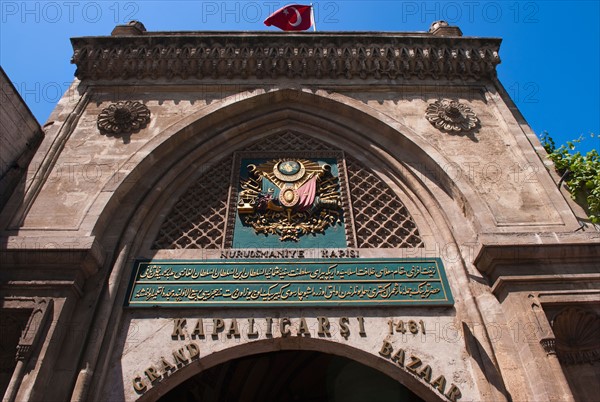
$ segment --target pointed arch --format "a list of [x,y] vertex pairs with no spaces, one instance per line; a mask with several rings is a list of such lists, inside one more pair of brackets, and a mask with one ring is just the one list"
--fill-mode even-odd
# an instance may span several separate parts
[[[343,194],[345,216],[352,219],[346,219],[349,247],[374,248],[422,247],[423,243],[416,224],[404,204],[393,190],[365,165],[351,156],[346,156],[340,161],[344,183],[341,190]],[[231,154],[207,169],[187,190],[170,209],[161,225],[152,247],[156,249],[192,249],[230,247],[226,230],[232,231],[233,203],[227,202],[231,187],[237,184],[229,182],[232,176],[232,158]],[[276,134],[256,142],[245,148],[245,152],[289,152],[314,153],[320,151],[339,151],[338,148],[306,135],[296,134],[289,131],[281,134]],[[225,222],[229,214],[229,222]]]
[[[338,94],[325,98],[323,92],[312,93],[302,90],[288,89],[256,94],[250,93],[234,96],[213,104],[175,124],[151,140],[126,163],[134,168],[116,188],[112,182],[105,190],[104,194],[115,192],[107,205],[91,208],[102,212],[107,218],[96,220],[93,231],[96,236],[103,237],[104,230],[109,230],[111,239],[118,238],[125,228],[107,224],[115,221],[109,217],[126,212],[120,206],[124,200],[135,203],[141,203],[140,195],[144,194],[144,203],[161,198],[160,192],[176,178],[189,182],[195,179],[193,169],[201,171],[229,153],[232,148],[240,148],[293,126],[302,132],[309,133],[328,143],[337,143],[342,150],[370,166],[379,165],[377,171],[397,174],[396,181],[414,193],[431,191],[424,188],[423,179],[435,185],[462,208],[467,215],[471,212],[470,205],[479,204],[478,210],[488,210],[477,194],[467,183],[461,183],[460,189],[445,170],[451,164],[420,137],[395,119],[374,110],[359,101]],[[477,216],[480,221],[491,220],[491,216]]]
[[459,189],[444,170],[446,161],[433,147],[427,144],[415,133],[393,118],[370,108],[365,103],[337,94],[287,89],[268,92],[259,91],[242,93],[209,105],[200,111],[179,121],[153,138],[127,162],[132,170],[121,182],[108,184],[91,211],[102,211],[88,216],[95,221],[93,232],[111,254],[107,260],[108,282],[109,290],[103,293],[92,331],[101,334],[108,330],[107,343],[89,345],[82,364],[88,364],[103,374],[95,377],[92,390],[101,390],[109,364],[123,311],[120,307],[127,290],[127,274],[133,260],[143,254],[143,250],[151,250],[152,235],[157,233],[155,225],[160,225],[176,201],[209,167],[231,154],[231,149],[240,149],[293,127],[294,131],[336,146],[369,168],[398,194],[405,194],[404,200],[419,208],[408,208],[417,222],[426,222],[430,226],[429,233],[437,244],[454,244],[454,237],[450,230],[446,213],[436,198],[445,197],[445,202],[456,203],[456,210],[469,211],[469,203],[481,203],[474,191],[465,184]]
[[353,347],[336,342],[308,337],[304,338],[285,337],[273,339],[256,341],[228,348],[222,351],[210,354],[178,370],[167,379],[155,384],[137,400],[141,402],[150,402],[165,394],[190,378],[204,371],[234,359],[265,353],[283,351],[309,351],[320,352],[347,358],[378,371],[397,381],[422,399],[429,401],[446,401],[444,397],[392,362],[383,359],[375,355]]

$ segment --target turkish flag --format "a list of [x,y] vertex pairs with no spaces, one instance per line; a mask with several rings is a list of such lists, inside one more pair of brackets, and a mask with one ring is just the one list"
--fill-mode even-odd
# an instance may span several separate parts
[[316,177],[312,177],[298,189],[299,199],[299,203],[298,201],[297,207],[299,211],[304,211],[310,208],[314,201],[316,193]]
[[273,25],[285,31],[300,31],[309,29],[313,25],[311,9],[313,7],[309,5],[288,5],[276,11],[265,19],[264,23],[267,27]]

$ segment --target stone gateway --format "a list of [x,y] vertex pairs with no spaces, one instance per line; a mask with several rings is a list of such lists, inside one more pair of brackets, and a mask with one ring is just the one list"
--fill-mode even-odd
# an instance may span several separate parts
[[536,137],[496,77],[501,39],[463,36],[459,28],[437,21],[428,32],[386,33],[149,32],[136,21],[115,28],[110,36],[72,38],[76,79],[41,130],[18,108],[19,98],[3,77],[2,87],[11,103],[2,105],[2,119],[21,120],[21,132],[37,139],[2,152],[2,158],[28,167],[8,177],[0,206],[2,350],[1,392],[5,401],[369,401],[589,401],[598,397],[600,350],[600,234],[564,190]]

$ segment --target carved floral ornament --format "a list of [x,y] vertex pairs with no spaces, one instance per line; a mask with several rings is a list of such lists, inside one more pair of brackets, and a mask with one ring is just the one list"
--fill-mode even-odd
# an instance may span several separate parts
[[136,132],[146,127],[150,120],[150,110],[141,102],[127,100],[129,101],[121,101],[112,104],[102,110],[98,117],[97,124],[98,128],[102,134],[117,135]]
[[428,105],[426,112],[426,117],[432,125],[442,131],[453,133],[458,133],[467,132],[475,128],[479,125],[479,120],[477,116],[469,106],[454,100],[443,99],[445,100],[438,100]]

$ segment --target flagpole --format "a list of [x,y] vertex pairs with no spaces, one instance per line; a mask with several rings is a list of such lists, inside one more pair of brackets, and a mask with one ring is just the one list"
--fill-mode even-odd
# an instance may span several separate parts
[[313,3],[310,3],[311,9],[311,20],[313,28],[313,32],[316,32],[316,24],[314,16],[314,10]]

